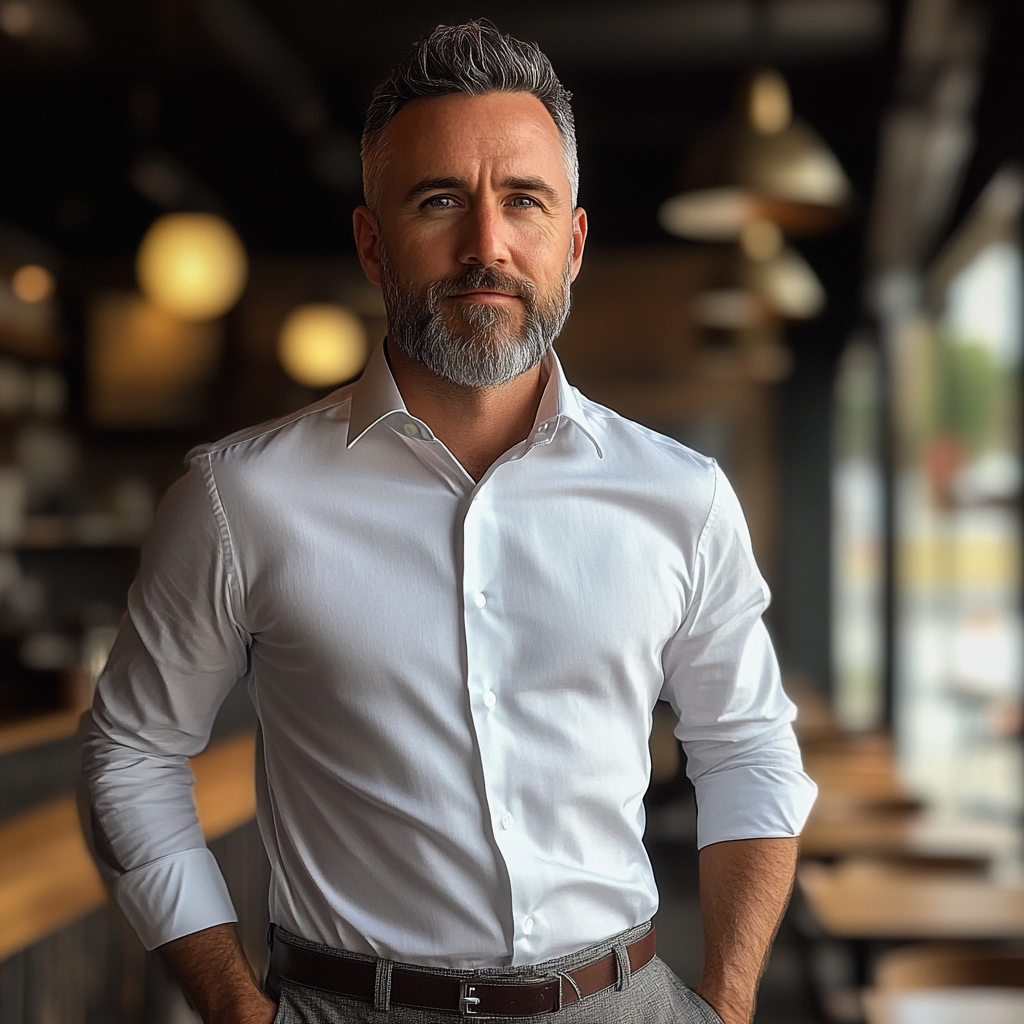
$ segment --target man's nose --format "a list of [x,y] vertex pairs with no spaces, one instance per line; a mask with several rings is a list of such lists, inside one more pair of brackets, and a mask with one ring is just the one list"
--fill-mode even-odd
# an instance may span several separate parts
[[459,262],[469,266],[490,266],[508,264],[511,260],[507,234],[507,227],[499,205],[486,202],[475,203],[462,223],[462,236],[460,240]]

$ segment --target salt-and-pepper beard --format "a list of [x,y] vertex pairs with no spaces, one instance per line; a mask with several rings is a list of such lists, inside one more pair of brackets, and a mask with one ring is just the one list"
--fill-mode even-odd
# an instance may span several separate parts
[[[421,294],[402,284],[383,247],[381,251],[381,279],[388,324],[388,340],[440,378],[462,387],[481,388],[501,385],[533,368],[545,357],[562,328],[570,310],[571,259],[554,294],[541,298],[535,284],[493,268],[471,267],[457,277],[434,282]],[[492,289],[517,296],[524,306],[521,315],[506,306],[460,302],[446,312],[441,303],[447,298],[477,289]]]

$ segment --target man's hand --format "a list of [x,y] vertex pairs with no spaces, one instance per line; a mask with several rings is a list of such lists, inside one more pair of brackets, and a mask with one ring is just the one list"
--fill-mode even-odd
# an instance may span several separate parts
[[700,851],[700,886],[704,939],[704,974],[695,991],[717,1011],[726,1024],[749,1024],[753,1016],[757,987],[782,916],[792,891],[799,842],[794,838],[728,841],[706,847]]
[[179,982],[187,996],[206,1024],[271,1024],[278,1008],[260,989],[242,949],[234,925],[224,923],[183,937],[159,947],[158,952]]

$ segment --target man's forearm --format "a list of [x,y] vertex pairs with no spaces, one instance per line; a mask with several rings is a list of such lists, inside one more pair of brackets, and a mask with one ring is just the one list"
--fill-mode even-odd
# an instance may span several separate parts
[[242,949],[234,925],[224,923],[180,938],[157,948],[159,953],[206,1024],[269,1024],[275,1016],[276,1006],[260,989]]
[[771,945],[792,890],[797,854],[797,839],[745,839],[706,846],[700,853],[700,885],[704,938],[704,974],[696,991],[712,1005],[727,1024],[748,1024],[753,1014],[757,988]]

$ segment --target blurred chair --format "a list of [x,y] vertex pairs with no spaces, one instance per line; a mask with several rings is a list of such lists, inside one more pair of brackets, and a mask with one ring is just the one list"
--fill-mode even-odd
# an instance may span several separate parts
[[794,672],[784,673],[783,686],[787,695],[797,707],[797,717],[794,723],[794,729],[801,745],[820,740],[826,740],[841,736],[841,732],[836,722],[831,704],[827,696],[818,689],[810,678],[802,673]]
[[884,733],[842,734],[801,740],[805,769],[819,787],[818,810],[838,809],[844,812],[859,808],[900,813],[921,810],[922,804],[906,787],[900,777],[894,757],[891,738]]
[[1024,1019],[1024,951],[979,944],[941,944],[929,943],[900,948],[881,956],[875,967],[875,987],[863,992],[862,1005],[867,1024],[902,1024],[919,1021],[931,1024],[1016,1024]]
[[964,944],[953,945],[927,943],[899,948],[883,955],[877,962],[874,973],[875,989],[886,991],[926,988],[979,986],[1024,988],[1024,951],[1011,952],[991,946]]

